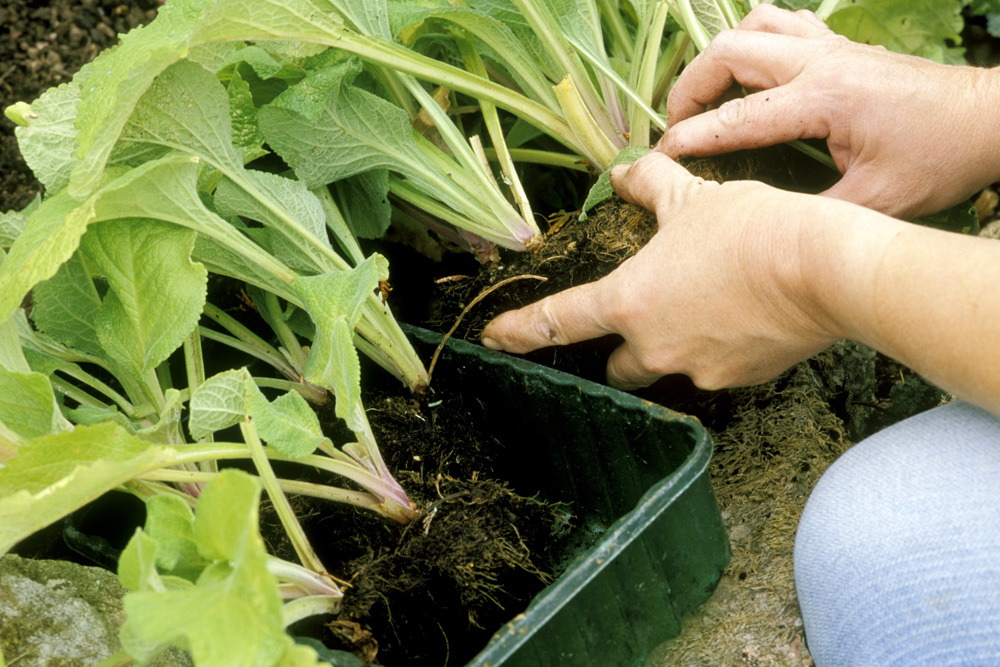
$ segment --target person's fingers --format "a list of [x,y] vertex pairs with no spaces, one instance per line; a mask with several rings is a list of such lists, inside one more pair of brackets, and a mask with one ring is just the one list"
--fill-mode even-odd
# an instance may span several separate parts
[[606,378],[609,385],[622,390],[629,391],[649,386],[664,374],[649,370],[643,365],[631,346],[626,342],[614,350],[608,360],[606,368]]
[[568,289],[520,309],[503,313],[488,324],[482,334],[482,344],[491,349],[523,354],[543,347],[568,344],[598,337],[614,332],[605,322],[601,280]]
[[810,10],[801,10],[794,12],[778,8],[769,4],[762,4],[749,13],[737,26],[737,30],[749,30],[787,35],[805,38],[820,38],[828,36],[833,33],[824,22]]
[[719,34],[683,71],[669,94],[667,104],[668,127],[703,112],[707,106],[717,101],[735,83],[751,89],[761,90],[783,85],[798,76],[815,52],[814,41],[792,36],[741,30],[728,30]]
[[654,151],[647,154],[630,165],[619,165],[613,168],[609,175],[611,184],[618,195],[627,201],[654,212],[661,205],[669,207],[683,204],[693,187],[705,183],[702,179],[695,177],[683,167],[662,153]]
[[808,109],[809,100],[798,93],[794,84],[760,92],[727,102],[718,108],[686,119],[672,126],[656,147],[670,157],[711,155],[735,150],[768,146],[804,138],[827,138],[830,130],[825,109]]

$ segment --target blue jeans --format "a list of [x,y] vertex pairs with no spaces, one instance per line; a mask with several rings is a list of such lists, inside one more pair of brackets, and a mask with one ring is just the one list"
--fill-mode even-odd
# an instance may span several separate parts
[[818,667],[1000,666],[1000,418],[960,401],[925,412],[888,428],[853,447],[828,469],[808,500],[797,532],[794,559],[796,584],[808,646]]

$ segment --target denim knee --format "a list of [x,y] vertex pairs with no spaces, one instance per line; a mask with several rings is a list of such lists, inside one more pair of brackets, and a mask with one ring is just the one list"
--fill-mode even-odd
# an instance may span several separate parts
[[794,554],[796,584],[808,645],[818,667],[851,666],[1000,665],[1000,418],[960,401],[923,413],[889,428],[856,445],[830,467],[811,494],[798,529]]

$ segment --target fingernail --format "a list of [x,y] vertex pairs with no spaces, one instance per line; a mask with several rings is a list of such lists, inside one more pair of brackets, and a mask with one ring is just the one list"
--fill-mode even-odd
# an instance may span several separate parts
[[498,342],[491,338],[485,337],[480,340],[484,346],[490,349],[498,351],[502,351],[504,349]]

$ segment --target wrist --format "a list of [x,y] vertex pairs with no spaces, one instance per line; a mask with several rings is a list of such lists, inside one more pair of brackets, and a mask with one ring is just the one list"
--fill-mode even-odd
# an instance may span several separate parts
[[908,224],[861,206],[829,197],[807,197],[800,203],[802,215],[795,240],[797,264],[790,269],[796,272],[793,279],[798,287],[789,292],[798,296],[800,306],[819,330],[825,332],[833,339],[846,338],[876,347],[878,312],[877,276],[883,257],[895,238]]

